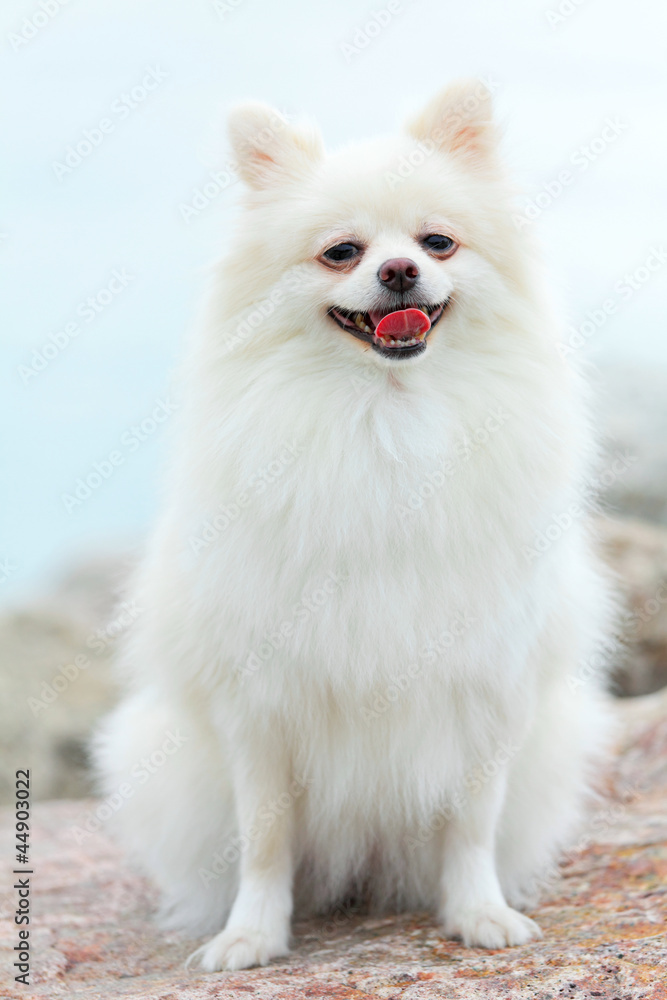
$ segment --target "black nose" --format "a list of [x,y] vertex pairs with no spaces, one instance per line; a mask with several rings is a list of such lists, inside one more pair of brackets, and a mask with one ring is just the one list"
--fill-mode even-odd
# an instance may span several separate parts
[[385,287],[396,292],[403,292],[413,288],[419,275],[419,268],[413,260],[406,258],[396,258],[385,261],[378,271],[378,278]]

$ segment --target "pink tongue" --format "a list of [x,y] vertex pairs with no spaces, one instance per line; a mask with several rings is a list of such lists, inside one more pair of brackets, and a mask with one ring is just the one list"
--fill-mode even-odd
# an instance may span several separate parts
[[[376,326],[375,337],[390,337],[394,339],[407,339],[419,336],[428,331],[431,325],[429,317],[419,309],[413,308],[391,312],[380,319],[379,314],[371,312],[369,317]],[[379,322],[375,322],[378,316]]]

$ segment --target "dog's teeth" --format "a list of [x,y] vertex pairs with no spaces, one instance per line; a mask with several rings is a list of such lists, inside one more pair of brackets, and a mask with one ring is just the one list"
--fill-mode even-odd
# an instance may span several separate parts
[[415,346],[423,342],[425,337],[421,334],[420,336],[397,340],[388,336],[381,336],[377,338],[382,345],[388,348],[403,348]]
[[368,333],[366,334],[371,334],[372,332],[371,328],[366,324],[364,322],[363,326],[364,332]]

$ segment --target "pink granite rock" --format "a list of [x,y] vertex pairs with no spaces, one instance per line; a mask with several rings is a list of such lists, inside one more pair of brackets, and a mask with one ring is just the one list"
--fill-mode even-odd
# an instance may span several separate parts
[[667,531],[665,527],[629,518],[617,519],[606,517],[597,519],[597,527],[603,553],[617,578],[629,612],[623,639],[628,645],[628,653],[616,676],[620,693],[634,696],[653,692],[667,684]]

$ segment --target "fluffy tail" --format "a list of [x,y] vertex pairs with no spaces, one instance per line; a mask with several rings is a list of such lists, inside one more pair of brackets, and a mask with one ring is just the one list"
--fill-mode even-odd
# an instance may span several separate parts
[[571,846],[591,798],[595,798],[593,777],[605,752],[609,736],[609,717],[605,696],[593,688],[572,693],[563,686],[556,686],[544,701],[530,733],[510,769],[506,802],[499,831],[498,848],[499,875],[509,903],[520,908],[534,904],[540,895],[558,876],[557,862],[560,851]]
[[131,857],[154,879],[164,895],[160,917],[163,926],[186,929],[194,934],[211,933],[222,929],[236,891],[239,855],[242,847],[237,836],[230,777],[219,741],[206,727],[204,712],[196,715],[180,704],[176,712],[148,688],[125,699],[103,723],[92,744],[100,791],[113,813],[109,825]]

